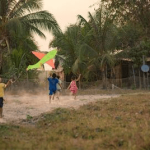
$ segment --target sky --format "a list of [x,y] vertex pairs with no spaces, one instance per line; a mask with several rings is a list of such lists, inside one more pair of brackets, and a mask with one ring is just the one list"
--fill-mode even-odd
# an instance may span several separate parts
[[[65,32],[66,27],[72,24],[76,23],[77,19],[77,15],[81,15],[82,16],[86,19],[88,18],[88,12],[90,11],[91,13],[94,12],[94,8],[97,6],[98,0],[43,0],[43,10],[46,10],[50,12],[54,16],[57,21],[59,25],[63,32],[64,30]],[[43,51],[47,51],[51,50],[48,47],[49,43],[53,38],[52,34],[48,33],[49,32],[44,32],[46,36],[46,41],[45,39],[41,39],[40,37],[36,35],[34,36],[36,41],[38,44],[40,50]],[[91,7],[92,6],[94,7]]]

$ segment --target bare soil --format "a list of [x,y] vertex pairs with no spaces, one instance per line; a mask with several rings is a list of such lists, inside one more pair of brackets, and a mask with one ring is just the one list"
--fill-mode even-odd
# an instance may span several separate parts
[[3,123],[16,122],[20,120],[27,119],[27,117],[30,117],[39,116],[40,114],[49,112],[57,108],[77,108],[82,105],[100,100],[110,99],[116,97],[120,96],[118,95],[79,95],[75,101],[72,96],[60,96],[59,101],[56,97],[50,104],[49,102],[49,98],[47,94],[41,94],[37,95],[29,94],[18,95],[6,94],[5,98],[6,100],[5,104],[4,102],[3,113],[4,117],[1,119],[0,118],[0,123]]

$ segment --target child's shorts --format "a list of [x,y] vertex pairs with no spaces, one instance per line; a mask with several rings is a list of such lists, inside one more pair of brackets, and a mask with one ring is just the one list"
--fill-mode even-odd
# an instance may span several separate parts
[[49,95],[52,95],[56,93],[56,89],[50,89]]
[[0,108],[4,107],[3,106],[3,97],[0,97]]
[[61,92],[61,89],[57,89],[58,92]]
[[73,94],[76,94],[77,93],[77,89],[75,90],[71,90],[72,95]]

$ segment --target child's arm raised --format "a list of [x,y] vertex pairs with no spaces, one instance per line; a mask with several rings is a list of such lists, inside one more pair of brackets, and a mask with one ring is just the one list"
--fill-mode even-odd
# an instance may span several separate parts
[[78,81],[79,81],[81,76],[81,74],[79,74],[79,77],[75,80]]
[[6,83],[5,88],[11,84],[12,83],[12,79],[11,79]]

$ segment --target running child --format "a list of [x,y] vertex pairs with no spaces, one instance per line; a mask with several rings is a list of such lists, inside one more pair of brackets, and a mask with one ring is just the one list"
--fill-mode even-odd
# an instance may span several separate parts
[[69,85],[67,89],[70,89],[71,94],[70,92],[70,94],[74,96],[74,99],[76,99],[76,97],[78,89],[76,83],[76,82],[80,80],[81,75],[81,73],[77,79],[76,78],[75,76],[72,76],[70,85]]
[[4,117],[3,116],[3,105],[4,97],[3,99],[4,95],[4,90],[8,85],[12,83],[12,79],[11,79],[6,83],[8,84],[2,83],[1,84],[2,79],[0,77],[0,118]]
[[56,74],[54,73],[53,73],[51,78],[51,75],[48,79],[49,83],[49,92],[50,90],[49,95],[49,103],[51,103],[51,99],[55,100],[54,99],[54,97],[57,89],[56,84],[57,86],[57,82],[60,86],[61,87],[61,85],[59,83],[58,79],[56,78]]
[[[60,76],[57,76],[58,82],[56,86],[57,87],[57,98],[59,99],[60,93],[61,92],[62,81],[60,80]],[[58,83],[60,83],[58,84]],[[59,84],[61,84],[59,85]],[[61,86],[60,86],[61,85]]]

